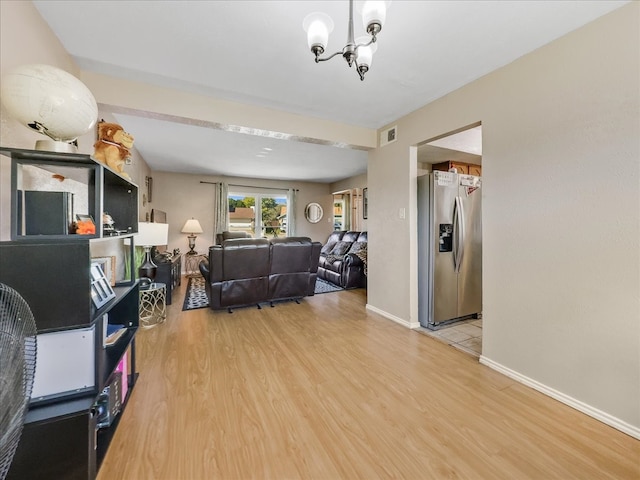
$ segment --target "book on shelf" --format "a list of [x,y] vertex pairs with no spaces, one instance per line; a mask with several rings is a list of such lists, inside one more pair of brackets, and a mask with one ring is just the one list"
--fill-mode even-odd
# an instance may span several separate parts
[[104,343],[105,347],[107,347],[115,344],[122,336],[127,331],[126,327],[122,325],[108,324],[106,328],[106,335]]

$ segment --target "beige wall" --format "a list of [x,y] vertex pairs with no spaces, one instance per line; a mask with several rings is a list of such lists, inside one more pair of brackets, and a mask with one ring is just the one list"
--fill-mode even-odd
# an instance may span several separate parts
[[273,181],[258,179],[155,172],[153,176],[153,198],[150,207],[167,212],[169,227],[169,250],[179,248],[182,253],[188,251],[187,235],[180,232],[187,219],[193,217],[199,220],[204,232],[196,237],[196,250],[205,254],[210,246],[214,244],[213,208],[214,202],[214,184],[199,182],[214,182],[226,181],[227,183],[260,187],[285,188],[299,188],[296,208],[297,224],[296,236],[307,236],[314,240],[324,242],[330,233],[332,224],[323,221],[313,225],[304,219],[304,207],[311,202],[319,202],[325,211],[330,210],[331,200],[329,185],[321,183]]
[[330,186],[331,191],[334,192],[352,189],[357,188],[362,189],[367,187],[367,174],[363,172],[363,174],[351,177],[332,183]]
[[[634,2],[398,120],[398,141],[372,152],[369,157],[370,221],[368,306],[406,324],[417,325],[416,182],[415,144],[480,120],[483,128],[483,250],[484,320],[482,361],[636,436],[640,435],[640,293],[639,160],[640,3]],[[407,208],[407,220],[399,219],[398,208]],[[410,247],[389,249],[389,245],[405,245]]]

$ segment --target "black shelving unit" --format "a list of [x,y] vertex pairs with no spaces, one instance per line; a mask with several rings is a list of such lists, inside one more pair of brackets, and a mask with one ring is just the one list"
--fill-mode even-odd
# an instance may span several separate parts
[[[7,479],[94,479],[105,455],[138,377],[135,364],[135,338],[138,327],[139,305],[139,287],[133,273],[113,287],[115,297],[97,309],[91,299],[91,249],[94,242],[103,242],[107,235],[102,228],[102,212],[108,212],[114,218],[119,235],[112,237],[114,242],[130,240],[129,253],[122,256],[122,262],[128,263],[128,272],[135,272],[133,234],[137,232],[138,212],[138,186],[87,156],[4,148],[0,148],[0,154],[12,157],[11,241],[0,242],[0,282],[11,286],[27,301],[34,315],[38,332],[39,347],[46,347],[48,337],[70,337],[66,350],[73,360],[76,350],[86,356],[77,360],[92,362],[94,366],[92,382],[82,377],[72,389],[74,369],[58,368],[54,376],[44,379],[36,374],[36,382],[46,383],[47,389],[44,394],[32,397],[21,440]],[[80,195],[96,225],[96,235],[63,234],[43,235],[27,235],[24,227],[29,218],[23,203],[24,177],[35,173],[39,177],[56,175],[73,179],[74,195]],[[108,427],[99,429],[96,404],[99,395],[110,382],[126,352],[128,360],[126,384],[127,395],[122,401],[120,412]],[[113,346],[104,347],[104,321],[127,329]],[[39,361],[49,362],[70,361],[61,352],[38,348]],[[85,338],[83,348],[75,348],[74,338]],[[57,389],[57,382],[66,386]]]

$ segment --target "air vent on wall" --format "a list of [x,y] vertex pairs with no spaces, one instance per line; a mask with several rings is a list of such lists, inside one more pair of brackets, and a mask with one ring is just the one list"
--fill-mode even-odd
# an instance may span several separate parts
[[380,147],[382,147],[397,140],[397,126],[393,126],[383,131],[380,134]]

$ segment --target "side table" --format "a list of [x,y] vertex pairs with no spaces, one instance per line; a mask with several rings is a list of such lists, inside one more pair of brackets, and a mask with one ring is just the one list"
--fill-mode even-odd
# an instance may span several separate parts
[[178,254],[169,258],[162,256],[154,257],[154,261],[157,265],[157,270],[155,280],[159,283],[166,283],[166,305],[172,305],[172,295],[173,291],[176,287],[181,285],[182,267],[182,255]]
[[152,283],[147,286],[141,286],[139,290],[140,299],[139,312],[140,326],[144,328],[149,328],[165,321],[166,317],[166,285],[163,283]]
[[185,252],[184,256],[185,272],[186,277],[195,277],[200,276],[199,265],[201,261],[207,259],[207,255],[198,253],[191,255]]

